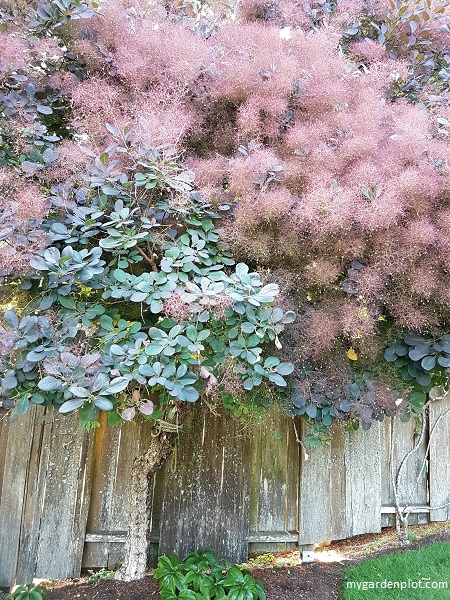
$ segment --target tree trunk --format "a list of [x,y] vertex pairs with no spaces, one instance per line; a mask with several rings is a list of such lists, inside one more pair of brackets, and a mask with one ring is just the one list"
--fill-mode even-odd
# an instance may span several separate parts
[[408,536],[408,514],[403,515],[397,507],[396,512],[396,529],[399,541],[402,546],[410,545],[410,542]]
[[[176,443],[177,433],[162,431],[159,436],[151,437],[150,444],[145,453],[135,458],[132,468],[131,485],[129,496],[128,525],[128,531],[126,540],[124,561],[120,570],[116,572],[115,579],[126,581],[142,579],[146,575],[149,539],[150,493],[151,485],[156,472],[165,462],[172,452]],[[187,415],[190,407],[185,405],[179,407],[177,414],[177,424],[180,425]]]

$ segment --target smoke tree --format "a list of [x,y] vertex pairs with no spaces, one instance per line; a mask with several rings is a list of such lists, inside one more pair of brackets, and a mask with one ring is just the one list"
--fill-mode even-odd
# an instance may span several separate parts
[[99,411],[107,412],[110,425],[134,419],[138,414],[157,423],[161,434],[150,441],[148,451],[134,461],[126,559],[118,577],[129,579],[143,576],[146,564],[148,480],[169,455],[190,406],[202,398],[227,410],[261,410],[277,395],[290,416],[301,415],[309,428],[309,444],[321,444],[334,420],[366,428],[386,415],[420,413],[432,385],[446,384],[450,357],[448,332],[450,215],[449,160],[449,9],[444,2],[384,2],[348,0],[297,5],[290,1],[245,0],[235,5],[105,0],[89,4],[71,0],[37,3],[8,0],[1,14],[0,77],[1,294],[4,311],[0,342],[2,402],[22,414],[34,403],[54,407],[62,413],[78,412],[81,425],[89,430],[98,426]]

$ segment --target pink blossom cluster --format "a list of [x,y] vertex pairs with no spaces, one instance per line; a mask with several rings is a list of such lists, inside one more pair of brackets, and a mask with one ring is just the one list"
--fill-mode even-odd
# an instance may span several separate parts
[[[324,356],[344,340],[367,354],[375,345],[380,318],[388,317],[394,326],[423,330],[446,325],[450,295],[450,148],[443,122],[450,122],[450,112],[445,103],[430,113],[422,104],[394,98],[393,91],[409,75],[405,52],[395,59],[380,43],[366,39],[350,44],[346,55],[341,48],[342,29],[351,25],[364,10],[379,20],[385,12],[386,0],[342,0],[322,19],[327,26],[316,28],[311,11],[290,0],[244,0],[236,19],[203,36],[171,16],[162,5],[109,0],[92,20],[74,21],[64,34],[79,60],[86,63],[87,75],[83,81],[64,71],[55,74],[51,82],[61,88],[71,104],[71,126],[97,154],[114,141],[104,124],[109,123],[121,133],[129,122],[145,147],[164,147],[183,156],[196,175],[196,184],[206,201],[233,207],[222,231],[237,258],[276,273],[291,272],[294,283],[285,287],[296,305],[305,308],[304,353],[317,357]],[[64,142],[50,179],[74,178],[83,161],[76,142]],[[24,227],[26,214],[37,218],[45,209],[35,188],[31,186],[16,191],[17,215]],[[9,67],[21,57],[21,41],[11,35],[2,46],[0,61]],[[166,314],[184,319],[188,309],[176,295],[165,303]],[[436,44],[445,51],[449,49],[448,35],[436,25]],[[360,261],[361,268],[350,276],[352,261]],[[346,291],[345,282],[350,278],[352,290]]]

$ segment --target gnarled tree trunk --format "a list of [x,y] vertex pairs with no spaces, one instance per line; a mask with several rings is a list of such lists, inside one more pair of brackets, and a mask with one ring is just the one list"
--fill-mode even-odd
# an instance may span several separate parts
[[[169,432],[162,430],[160,434],[151,438],[149,446],[145,453],[135,458],[132,468],[131,484],[129,496],[128,531],[125,547],[125,556],[122,566],[115,576],[116,580],[131,581],[144,578],[146,572],[149,541],[150,493],[151,485],[156,472],[163,465],[174,449],[178,432]],[[189,411],[189,405],[185,404],[179,406],[177,414],[177,425],[181,425]]]

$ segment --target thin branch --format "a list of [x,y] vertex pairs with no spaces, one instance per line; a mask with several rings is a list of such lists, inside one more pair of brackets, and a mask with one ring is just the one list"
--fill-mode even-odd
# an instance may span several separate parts
[[154,259],[146,254],[139,246],[136,246],[136,247],[138,251],[144,259],[152,268],[152,270],[158,272],[158,268]]
[[421,415],[422,428],[421,433],[415,445],[406,455],[403,459],[397,471],[396,477],[394,477],[393,470],[394,429],[395,419],[392,422],[390,455],[391,469],[391,475],[395,500],[395,505],[399,518],[403,521],[407,520],[411,512],[418,508],[429,508],[429,510],[439,510],[445,508],[450,505],[450,501],[442,506],[434,507],[413,507],[409,506],[413,495],[418,486],[421,477],[426,465],[426,460],[429,455],[432,440],[440,421],[450,414],[450,408],[437,418],[430,433],[427,446],[421,468],[416,480],[414,488],[410,492],[408,499],[403,509],[401,508],[399,500],[398,489],[401,474],[406,462],[412,454],[416,452],[422,443],[425,433],[425,425],[423,415]]
[[306,450],[306,448],[304,444],[300,438],[298,434],[297,428],[295,422],[294,418],[292,421],[295,434],[296,441],[302,448],[304,453],[305,461],[308,460],[309,460],[309,455]]
[[422,462],[422,466],[416,481],[416,484],[413,490],[408,499],[408,503],[409,503],[421,477],[426,464],[426,460],[429,453],[432,439],[438,425],[441,420],[446,417],[450,412],[450,408],[448,410],[441,414],[437,419],[430,433],[428,442],[424,458]]
[[412,449],[406,454],[401,463],[398,469],[396,479],[396,486],[398,487],[399,482],[402,471],[406,462],[413,453],[417,451],[422,443],[424,437],[425,431],[425,422],[422,413],[420,416],[422,426],[420,435],[416,443]]

